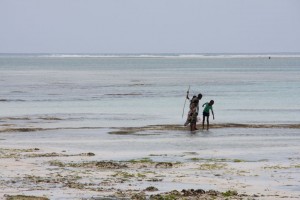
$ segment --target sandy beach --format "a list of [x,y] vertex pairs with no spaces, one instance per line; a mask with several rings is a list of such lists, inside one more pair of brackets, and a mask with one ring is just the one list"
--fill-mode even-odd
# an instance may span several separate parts
[[1,178],[0,183],[0,199],[11,198],[20,195],[42,197],[50,199],[269,199],[300,199],[300,175],[299,127],[289,128],[266,126],[251,128],[235,125],[235,127],[221,128],[213,128],[209,131],[199,131],[192,133],[179,125],[157,125],[157,126],[114,128],[39,130],[32,132],[2,132],[0,136],[0,156],[1,160],[0,167]]

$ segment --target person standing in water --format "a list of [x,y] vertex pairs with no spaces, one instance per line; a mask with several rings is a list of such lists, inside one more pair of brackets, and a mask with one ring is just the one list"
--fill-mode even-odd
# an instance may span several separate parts
[[199,110],[199,102],[202,98],[202,94],[200,93],[199,92],[198,96],[192,96],[194,97],[190,100],[189,95],[188,97],[188,92],[186,98],[189,99],[190,101],[190,110],[189,110],[186,122],[185,121],[184,126],[187,126],[191,121],[191,119],[194,113],[197,112],[198,114]]
[[207,131],[209,128],[209,115],[210,115],[209,111],[211,110],[213,117],[213,119],[215,119],[213,109],[214,100],[211,100],[209,103],[207,102],[202,105],[202,107],[204,107],[203,114],[203,118],[202,125],[204,130],[205,117],[206,119],[207,117]]

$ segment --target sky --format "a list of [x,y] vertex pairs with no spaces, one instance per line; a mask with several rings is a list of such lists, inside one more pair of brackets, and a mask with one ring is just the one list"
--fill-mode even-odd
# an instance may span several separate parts
[[119,53],[261,53],[300,52],[300,0],[295,0],[0,0],[0,53],[98,53],[102,54]]

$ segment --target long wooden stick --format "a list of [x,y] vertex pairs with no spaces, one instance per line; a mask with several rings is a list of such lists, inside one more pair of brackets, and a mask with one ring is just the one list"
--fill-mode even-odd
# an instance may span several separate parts
[[[187,98],[185,96],[185,100],[183,110],[182,117],[183,119],[184,111],[185,107]],[[187,96],[189,94],[190,86],[190,84],[187,92]]]

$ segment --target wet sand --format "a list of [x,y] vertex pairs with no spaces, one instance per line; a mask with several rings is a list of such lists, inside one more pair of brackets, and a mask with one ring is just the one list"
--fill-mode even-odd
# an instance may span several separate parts
[[257,125],[247,128],[241,125],[227,124],[225,129],[223,125],[216,125],[209,131],[190,132],[180,125],[163,125],[139,127],[84,129],[65,129],[39,130],[32,132],[1,132],[0,137],[0,176],[0,198],[17,195],[23,195],[43,197],[51,199],[100,199],[106,197],[110,199],[159,199],[163,198],[194,199],[300,199],[300,152],[299,147],[300,137],[299,130],[295,124],[288,128],[280,125]]

